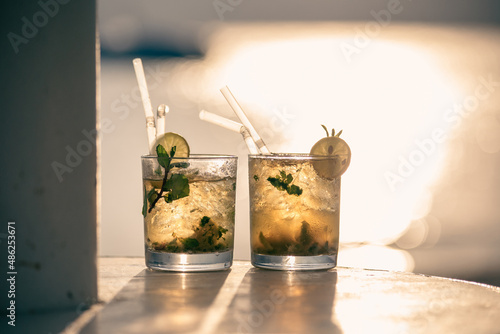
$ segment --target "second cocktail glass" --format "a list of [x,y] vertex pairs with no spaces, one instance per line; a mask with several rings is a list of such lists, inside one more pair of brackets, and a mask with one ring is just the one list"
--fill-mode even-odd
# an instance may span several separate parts
[[320,156],[301,154],[275,154],[271,155],[249,155],[250,211],[251,256],[252,264],[257,267],[280,270],[306,270],[327,269],[336,267],[339,239],[340,177],[331,178],[332,172],[346,159],[341,156]]

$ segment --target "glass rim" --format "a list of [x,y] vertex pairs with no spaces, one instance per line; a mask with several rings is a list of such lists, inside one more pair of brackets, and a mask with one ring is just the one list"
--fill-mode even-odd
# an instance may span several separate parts
[[[175,157],[175,156],[171,159],[180,160],[187,160],[191,159],[196,160],[215,160],[220,159],[218,160],[231,159],[236,159],[239,157],[235,155],[213,154],[191,154],[187,157]],[[155,159],[155,160],[159,157],[155,155],[147,154],[149,155],[143,155],[142,154],[141,159]]]
[[326,155],[317,155],[306,153],[273,153],[268,155],[262,154],[249,154],[247,158],[258,159],[270,159],[283,160],[287,159],[306,160],[318,160],[333,159],[341,157],[345,157],[349,154]]

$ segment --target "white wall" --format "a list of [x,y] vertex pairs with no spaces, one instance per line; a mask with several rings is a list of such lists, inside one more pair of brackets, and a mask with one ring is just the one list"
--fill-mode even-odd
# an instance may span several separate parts
[[[238,185],[236,259],[248,259],[248,207],[245,151],[239,148],[240,136],[197,120],[197,113],[201,107],[228,117],[233,116],[218,90],[223,84],[229,84],[260,129],[272,128],[273,108],[286,108],[293,116],[286,128],[261,134],[273,151],[307,151],[323,133],[318,124],[341,127],[353,151],[353,159],[342,185],[341,234],[343,241],[363,241],[373,245],[388,244],[401,255],[419,272],[472,279],[500,276],[497,268],[489,264],[498,252],[498,211],[494,203],[498,202],[499,161],[497,140],[500,126],[497,107],[499,95],[497,88],[460,126],[449,120],[449,109],[468,101],[481,77],[498,81],[499,2],[490,1],[401,1],[402,10],[391,16],[389,22],[378,22],[371,12],[387,10],[390,1],[266,1],[221,1],[232,5],[221,21],[213,5],[222,2],[128,1],[103,0],[100,5],[103,48],[108,58],[103,63],[103,118],[111,119],[113,130],[103,135],[103,197],[101,253],[107,255],[143,255],[139,156],[147,151],[144,117],[138,94],[127,106],[136,85],[131,60],[139,54],[155,50],[158,59],[143,59],[152,72],[148,81],[156,85],[151,91],[153,105],[168,103],[172,111],[167,115],[169,129],[185,136],[194,151],[239,154],[241,174]],[[413,172],[392,190],[384,176],[387,171],[396,172],[402,159],[419,150],[416,143],[428,138],[433,130],[442,128],[448,139],[438,145]],[[371,247],[363,254],[352,254],[350,265],[375,267],[395,253],[375,253]],[[353,46],[349,62],[343,53],[342,44]],[[201,57],[171,58],[175,54]],[[345,250],[339,260],[350,258]],[[123,47],[119,53],[115,47],[121,43]],[[391,246],[403,234],[401,242]]]

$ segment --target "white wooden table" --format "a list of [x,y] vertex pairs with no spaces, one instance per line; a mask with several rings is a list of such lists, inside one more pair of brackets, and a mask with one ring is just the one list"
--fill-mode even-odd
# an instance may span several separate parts
[[338,268],[326,271],[299,272],[262,270],[253,267],[247,261],[236,261],[230,271],[195,273],[180,273],[156,272],[145,269],[142,258],[128,260],[113,269],[112,259],[106,260],[108,277],[101,276],[100,285],[109,298],[122,283],[115,283],[126,277],[124,266],[134,269],[127,272],[139,271],[112,300],[101,308],[82,330],[82,334],[141,333],[357,333],[500,333],[500,288],[468,282],[408,273],[346,268]]

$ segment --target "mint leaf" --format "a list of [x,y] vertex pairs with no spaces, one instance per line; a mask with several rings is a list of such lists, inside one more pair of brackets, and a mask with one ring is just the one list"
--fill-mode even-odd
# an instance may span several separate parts
[[165,148],[160,144],[158,146],[157,144],[156,150],[158,158],[157,157],[158,163],[163,167],[167,169],[170,163],[170,159],[167,153]]
[[186,176],[182,174],[172,174],[170,178],[165,182],[162,188],[163,191],[169,192],[167,196],[166,201],[169,203],[175,200],[188,196],[190,192],[189,186],[189,182]]
[[220,226],[218,228],[218,238],[216,239],[220,239],[222,236],[224,234],[229,230],[224,228]]
[[179,247],[177,243],[177,238],[175,238],[165,246],[164,249],[169,252],[177,252],[179,248]]
[[158,195],[158,193],[153,189],[151,189],[147,195],[147,198],[150,204],[151,204],[157,199]]
[[255,181],[259,181],[259,177],[256,175],[253,176],[253,177]]
[[267,180],[276,188],[281,191],[285,191],[287,187],[287,184],[283,182],[283,181],[278,178],[268,177]]
[[293,181],[293,177],[291,174],[287,174],[283,171],[280,171],[280,174],[275,177],[268,177],[267,180],[276,188],[281,191],[286,191],[288,194],[300,196],[303,192],[301,188],[295,185],[290,185]]
[[170,153],[170,157],[173,158],[175,154],[176,150],[176,146],[173,146],[171,149]]
[[[159,144],[156,148],[157,158],[158,163],[164,168],[164,172],[161,189],[158,193],[154,190],[150,191],[147,197],[150,204],[148,212],[152,210],[160,198],[164,198],[167,203],[170,203],[177,199],[185,197],[189,195],[189,183],[187,177],[181,174],[175,174],[169,175],[171,169],[175,167],[182,168],[187,168],[190,163],[182,162],[171,164],[171,160],[174,156],[176,151],[176,146],[172,147],[169,154],[163,146]],[[161,170],[159,167],[154,173],[161,175]]]
[[158,144],[156,148],[156,152],[159,158],[160,157],[168,157],[168,155],[165,148],[160,144]]
[[299,187],[295,185],[292,185],[286,189],[287,193],[291,195],[295,195],[300,196],[302,194],[303,190]]
[[181,241],[185,248],[185,250],[195,250],[199,245],[199,241],[193,238],[184,238],[186,239],[182,239]]
[[146,217],[147,213],[148,196],[146,191],[146,187],[144,185],[144,193],[143,202],[142,213],[143,217]]
[[202,217],[200,224],[201,227],[204,227],[210,220],[210,218],[206,216]]

